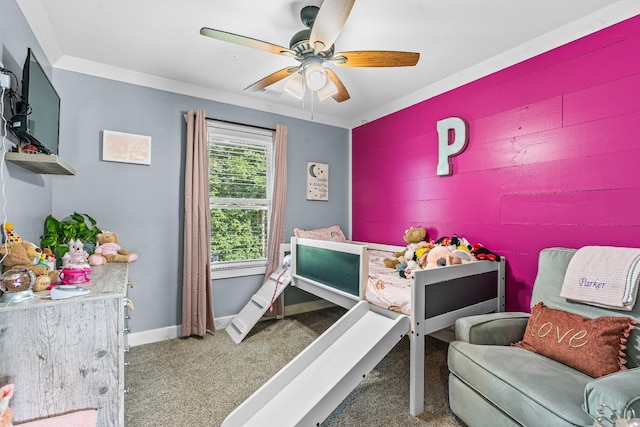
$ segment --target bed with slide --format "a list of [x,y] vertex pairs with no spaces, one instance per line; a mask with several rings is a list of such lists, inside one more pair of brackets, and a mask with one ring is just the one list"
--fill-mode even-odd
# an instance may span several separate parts
[[284,425],[319,425],[335,408],[406,334],[410,340],[410,413],[415,416],[423,412],[425,387],[424,376],[425,336],[449,329],[459,317],[504,310],[505,261],[477,261],[433,268],[415,270],[405,279],[394,269],[386,267],[383,260],[406,248],[381,244],[302,237],[292,237],[290,246],[291,264],[272,274],[276,287],[289,284],[347,309],[347,313],[227,417],[222,426],[262,425],[265,420],[280,419]]

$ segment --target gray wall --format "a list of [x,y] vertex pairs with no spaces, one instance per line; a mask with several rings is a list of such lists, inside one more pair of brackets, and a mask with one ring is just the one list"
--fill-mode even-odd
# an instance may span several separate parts
[[[117,233],[122,246],[139,254],[139,260],[131,266],[130,276],[136,283],[130,294],[135,304],[135,314],[131,322],[133,333],[181,324],[181,278],[183,203],[181,191],[183,185],[185,125],[183,114],[187,109],[204,109],[208,117],[273,128],[277,124],[288,126],[288,176],[285,236],[290,236],[294,227],[311,228],[338,224],[348,233],[348,216],[349,130],[191,97],[61,70],[54,69],[52,81],[61,97],[60,156],[76,170],[76,176],[40,176],[9,164],[10,176],[6,184],[11,206],[10,217],[20,234],[38,242],[44,218],[50,213],[61,219],[75,211],[92,215],[101,227]],[[146,166],[101,161],[101,140],[103,129],[152,136],[151,166]],[[236,314],[262,282],[260,275],[242,278],[215,281],[213,289],[215,316],[220,317]],[[17,39],[13,31],[0,33],[3,50],[9,45],[7,39],[11,37],[11,51],[18,64],[24,60],[28,46],[35,47],[34,38],[13,0],[0,0],[3,12],[0,16],[0,28],[5,27],[5,21],[19,21]],[[330,198],[329,202],[307,201],[305,191],[307,160],[330,164]],[[287,304],[305,297],[287,294]],[[39,59],[45,56],[36,50]]]
[[[48,176],[35,174],[17,165],[6,162],[4,166],[3,179],[0,185],[4,184],[5,201],[0,193],[0,205],[5,205],[6,218],[1,214],[0,222],[7,221],[14,223],[16,231],[26,240],[37,243],[42,232],[44,216],[50,212],[53,205],[52,178]],[[31,47],[47,74],[51,77],[51,68],[33,34],[14,0],[0,0],[0,58],[5,68],[11,70],[20,81],[22,76],[22,69],[27,53],[27,48]],[[5,118],[10,119],[11,114],[9,104],[5,95]],[[13,136],[9,134],[5,145],[10,146]],[[16,89],[16,81],[12,76],[11,81],[12,88]],[[1,126],[0,131],[0,140],[4,132]]]

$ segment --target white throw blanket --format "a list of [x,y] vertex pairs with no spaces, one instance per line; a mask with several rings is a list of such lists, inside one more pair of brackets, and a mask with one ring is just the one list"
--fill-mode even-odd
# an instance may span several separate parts
[[632,310],[637,297],[640,275],[640,249],[600,246],[587,246],[579,249],[571,260],[566,272],[560,296],[569,299],[593,305],[628,311]]

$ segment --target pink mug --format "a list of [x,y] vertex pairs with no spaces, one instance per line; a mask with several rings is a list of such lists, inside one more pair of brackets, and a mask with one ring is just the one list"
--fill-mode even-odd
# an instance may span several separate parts
[[84,268],[83,269],[73,268],[63,268],[59,274],[59,278],[63,284],[76,284],[85,283],[90,280],[89,275],[92,270]]

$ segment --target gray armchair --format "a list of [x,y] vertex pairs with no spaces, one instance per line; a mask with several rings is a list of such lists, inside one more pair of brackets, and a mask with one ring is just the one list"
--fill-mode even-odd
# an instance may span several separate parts
[[[453,412],[469,426],[592,426],[599,407],[603,404],[622,413],[632,410],[640,418],[640,334],[638,329],[632,331],[627,343],[627,369],[595,379],[568,366],[531,351],[508,345],[522,339],[530,314],[510,312],[490,314],[461,318],[456,323],[456,340],[450,343],[448,355],[450,405]],[[532,305],[540,301],[550,308],[567,311],[591,318],[602,316],[628,316],[640,321],[640,303],[636,303],[632,311],[617,311],[568,301],[559,296],[567,266],[576,251],[572,249],[552,248],[543,250],[539,257],[539,268],[532,295]]]

